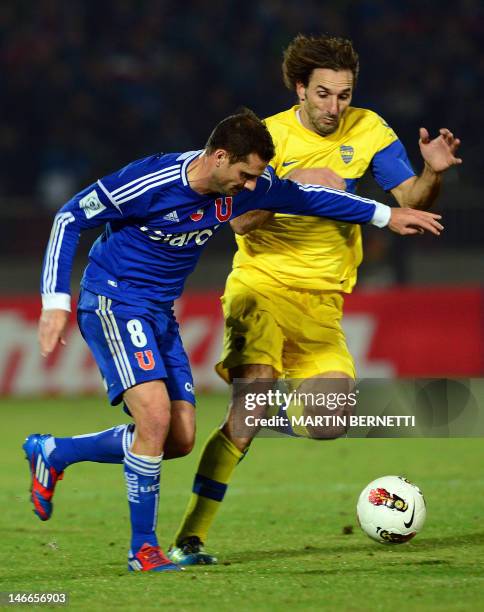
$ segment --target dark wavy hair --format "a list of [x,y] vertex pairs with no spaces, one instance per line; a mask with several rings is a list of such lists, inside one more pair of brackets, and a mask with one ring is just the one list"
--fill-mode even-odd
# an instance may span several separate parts
[[358,76],[359,68],[359,60],[358,55],[354,49],[351,41],[347,39],[325,35],[315,37],[298,34],[284,52],[282,67],[284,82],[288,89],[295,91],[297,82],[301,82],[307,88],[313,69],[350,70],[353,74],[355,84]]
[[254,112],[247,108],[243,108],[235,114],[224,119],[214,128],[205,146],[208,155],[218,149],[223,149],[228,152],[230,163],[235,163],[241,161],[246,161],[251,152],[257,154],[260,159],[268,163],[275,155],[274,145],[270,133],[265,125]]

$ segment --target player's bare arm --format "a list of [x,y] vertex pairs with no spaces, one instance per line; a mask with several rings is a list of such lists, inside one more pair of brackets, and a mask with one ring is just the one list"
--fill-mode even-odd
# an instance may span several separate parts
[[229,221],[234,232],[239,235],[244,235],[256,229],[260,228],[263,224],[274,216],[273,212],[265,210],[251,210]]
[[341,176],[328,167],[321,167],[317,168],[299,168],[294,170],[285,177],[303,184],[309,184],[320,185],[344,191],[346,188],[346,182]]
[[[300,168],[296,169],[287,175],[286,178],[305,184],[312,184],[321,185],[341,190],[346,190],[346,183],[342,177],[328,167],[321,168]],[[239,235],[244,235],[264,225],[267,221],[273,217],[273,213],[262,210],[252,210],[230,221],[231,226],[234,232]]]
[[38,328],[38,337],[40,345],[40,349],[42,357],[47,357],[56,347],[60,343],[64,345],[66,344],[64,336],[69,317],[69,311],[58,309],[51,309],[49,310],[42,310]]
[[429,133],[426,128],[420,128],[419,146],[424,162],[424,168],[421,175],[417,177],[411,177],[390,191],[401,207],[424,209],[430,208],[439,194],[442,173],[453,166],[462,164],[462,159],[456,156],[461,140],[457,138],[446,128],[441,128],[439,136],[431,140]]

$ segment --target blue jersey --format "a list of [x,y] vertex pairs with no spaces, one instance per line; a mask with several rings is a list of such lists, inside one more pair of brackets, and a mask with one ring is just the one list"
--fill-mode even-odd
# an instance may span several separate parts
[[352,223],[371,222],[379,226],[385,226],[390,218],[388,207],[368,199],[333,189],[312,185],[302,185],[292,181],[279,179],[269,166],[258,180],[254,191],[244,189],[234,197],[219,195],[201,195],[192,189],[187,178],[187,166],[204,151],[154,155],[132,162],[120,170],[97,181],[71,199],[56,215],[44,260],[41,286],[44,308],[70,308],[70,274],[80,231],[105,224],[105,230],[91,248],[88,264],[81,283],[84,288],[94,293],[127,303],[172,301],[181,295],[186,278],[194,269],[204,247],[223,223],[252,209],[263,209],[290,214],[322,216]]

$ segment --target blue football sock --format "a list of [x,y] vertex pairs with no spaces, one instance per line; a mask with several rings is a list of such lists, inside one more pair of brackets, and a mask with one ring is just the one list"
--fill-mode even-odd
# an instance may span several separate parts
[[134,428],[134,424],[124,424],[99,432],[64,438],[51,438],[45,441],[45,448],[49,461],[58,472],[63,470],[71,464],[83,461],[88,461],[104,463],[123,463],[125,454],[132,445]]
[[161,464],[162,456],[152,457],[137,455],[128,450],[124,459],[124,470],[126,482],[132,532],[131,549],[134,553],[140,549],[143,544],[147,543],[154,546],[158,545],[156,533],[159,493]]

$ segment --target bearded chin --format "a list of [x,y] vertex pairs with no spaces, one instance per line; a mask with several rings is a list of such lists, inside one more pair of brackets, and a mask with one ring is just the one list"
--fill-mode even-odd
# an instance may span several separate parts
[[333,133],[337,130],[339,123],[340,122],[336,122],[334,125],[330,126],[326,126],[319,124],[317,126],[317,131],[321,136],[325,136],[329,135]]

